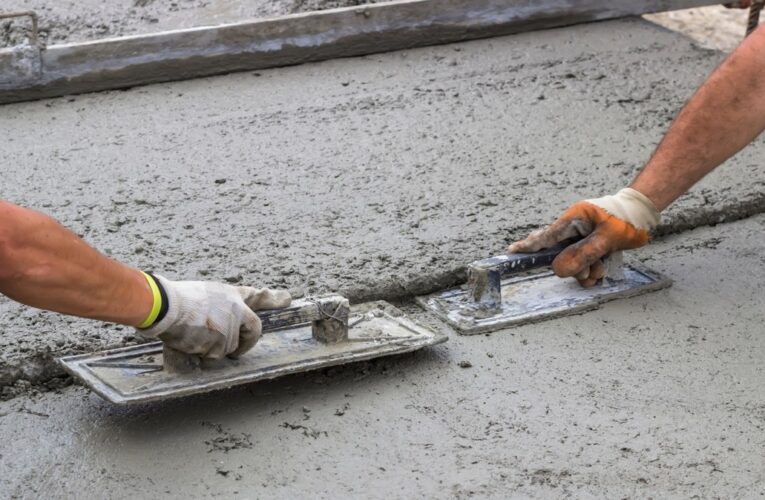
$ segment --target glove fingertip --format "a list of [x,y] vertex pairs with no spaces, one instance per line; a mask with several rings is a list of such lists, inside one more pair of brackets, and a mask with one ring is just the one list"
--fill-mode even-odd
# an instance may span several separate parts
[[511,244],[507,246],[506,251],[506,253],[511,254],[521,252],[523,252],[524,246],[522,241],[518,241]]
[[272,291],[273,295],[274,308],[283,308],[287,307],[291,304],[292,298],[290,292],[286,290],[276,290]]
[[243,297],[247,306],[254,310],[271,309],[277,309],[289,306],[292,300],[290,293],[285,290],[257,289],[253,289],[255,291]]
[[230,358],[236,359],[250,350],[257,344],[262,334],[262,324],[260,319],[253,311],[245,311],[241,321],[240,329],[236,348],[226,355]]
[[227,357],[233,359],[237,359],[252,349],[257,343],[260,337],[251,337],[247,338],[240,336],[238,345],[233,351],[227,354]]
[[569,246],[558,255],[552,262],[552,269],[557,276],[562,278],[573,277],[581,274],[584,270],[586,266],[582,262],[582,260],[577,253],[575,249]]
[[591,277],[583,280],[577,280],[581,287],[586,288],[591,288],[597,284],[598,280],[594,278]]
[[538,240],[531,238],[527,238],[522,240],[515,242],[511,244],[507,247],[507,253],[526,253],[535,252],[541,249],[543,247]]

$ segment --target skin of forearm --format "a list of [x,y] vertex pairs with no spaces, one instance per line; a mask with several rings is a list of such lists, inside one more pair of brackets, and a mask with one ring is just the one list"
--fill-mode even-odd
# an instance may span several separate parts
[[152,293],[144,277],[139,271],[122,264],[99,253],[80,238],[47,216],[0,200],[0,292],[12,299],[31,306],[66,314],[136,326],[142,323],[150,312],[153,302]]
[[762,27],[748,37],[721,65],[699,89],[676,118],[648,163],[630,186],[644,194],[651,200],[660,212],[708,173],[748,144],[765,129],[765,33]]

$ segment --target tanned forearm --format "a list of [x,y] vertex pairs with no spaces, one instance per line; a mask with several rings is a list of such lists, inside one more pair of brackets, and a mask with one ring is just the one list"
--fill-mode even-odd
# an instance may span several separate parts
[[660,212],[713,169],[747,145],[765,129],[765,31],[762,26],[746,39],[709,78],[700,88],[677,117],[652,157],[645,167],[630,186],[644,194],[651,200]]
[[72,315],[135,326],[140,325],[147,317],[153,305],[153,296],[145,278],[139,271],[104,256],[88,245],[84,241],[49,217],[37,212],[19,207],[0,200],[0,293],[30,306]]

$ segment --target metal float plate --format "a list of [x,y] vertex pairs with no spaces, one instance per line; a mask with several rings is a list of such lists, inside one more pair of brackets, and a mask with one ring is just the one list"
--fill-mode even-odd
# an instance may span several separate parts
[[457,329],[460,334],[471,335],[582,312],[598,308],[602,303],[616,299],[630,297],[665,288],[671,285],[670,279],[656,272],[634,265],[624,265],[624,280],[617,281],[606,278],[602,284],[587,289],[583,288],[573,279],[560,279],[549,271],[503,279],[501,283],[502,306],[500,310],[474,314],[469,306],[466,288],[456,288],[417,298],[417,302],[427,310],[434,312],[438,317]]
[[313,339],[310,324],[266,333],[252,350],[236,360],[226,359],[204,364],[202,371],[189,374],[171,374],[163,371],[162,342],[156,342],[83,355],[65,357],[58,360],[67,371],[105,399],[118,404],[142,403],[222,389],[238,385],[326,367],[412,351],[446,341],[447,335],[436,333],[407,319],[399,310],[385,302],[379,301],[353,307],[349,321],[349,340],[335,344],[324,344]]

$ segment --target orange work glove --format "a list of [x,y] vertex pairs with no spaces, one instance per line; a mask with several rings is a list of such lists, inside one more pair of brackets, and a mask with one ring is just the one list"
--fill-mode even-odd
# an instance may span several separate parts
[[562,251],[552,263],[554,273],[560,277],[575,277],[583,287],[590,287],[605,276],[606,270],[602,258],[616,251],[634,249],[647,244],[650,239],[648,232],[659,223],[659,214],[653,204],[645,195],[631,188],[624,188],[615,195],[577,202],[567,210],[551,225],[543,229],[532,232],[526,239],[511,244],[508,248],[508,253],[522,253],[535,252],[555,245],[571,238],[583,238]]

